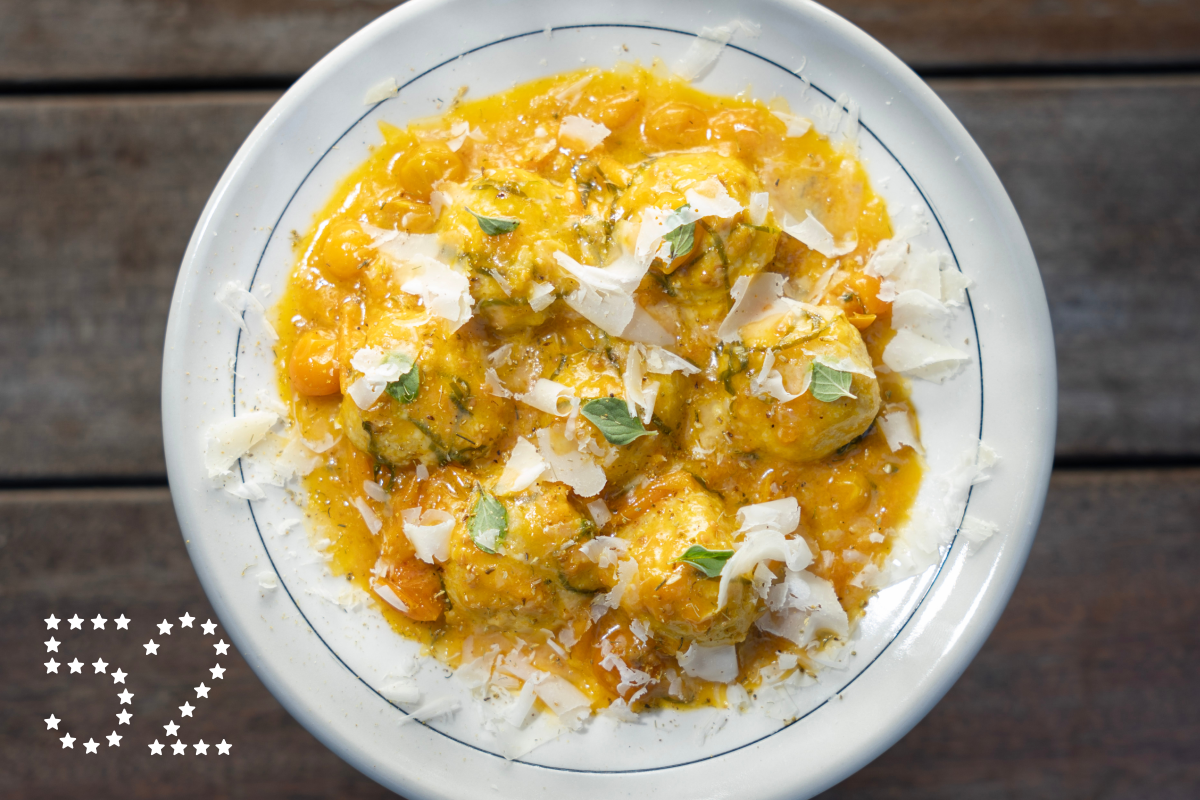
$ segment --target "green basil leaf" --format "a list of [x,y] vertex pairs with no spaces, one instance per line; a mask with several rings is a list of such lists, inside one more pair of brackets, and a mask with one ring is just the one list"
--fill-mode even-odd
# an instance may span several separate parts
[[481,229],[486,235],[493,236],[505,234],[514,231],[519,225],[521,221],[516,219],[481,216],[469,208],[465,209],[475,217]]
[[480,494],[468,523],[468,532],[476,546],[485,553],[496,555],[500,544],[506,537],[508,530],[507,512],[503,504],[481,487]]
[[856,398],[849,390],[852,379],[852,373],[834,369],[818,362],[813,362],[812,369],[811,391],[817,400],[828,403],[833,402],[843,397]]
[[690,252],[694,246],[695,222],[691,222],[676,228],[663,236],[663,240],[671,244],[671,258],[673,259]]
[[586,401],[581,407],[582,414],[598,428],[610,444],[627,445],[640,437],[657,435],[657,431],[647,431],[640,420],[629,415],[627,402],[621,398],[607,397]]
[[390,362],[400,364],[402,371],[400,377],[395,381],[389,382],[385,391],[397,401],[403,404],[411,403],[417,396],[420,383],[420,370],[418,365],[407,355],[400,353],[393,353],[387,358]]
[[720,575],[726,563],[734,554],[734,550],[711,550],[699,545],[693,545],[677,560],[688,563],[699,569],[709,578],[714,578]]

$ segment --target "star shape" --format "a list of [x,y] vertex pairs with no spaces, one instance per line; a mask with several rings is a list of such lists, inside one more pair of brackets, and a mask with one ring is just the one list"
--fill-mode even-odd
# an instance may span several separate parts
[[67,621],[70,623],[70,629],[82,629],[81,627],[83,620],[79,618],[77,614]]
[[169,624],[165,619],[161,622],[157,626],[161,635],[170,635],[173,626],[170,622]]
[[165,725],[164,728],[167,736],[177,736],[177,732],[180,726],[172,721]]
[[135,695],[126,689],[117,695],[122,705],[127,704],[131,704],[132,699]]
[[202,682],[199,686],[195,687],[195,690],[197,698],[207,698],[210,688],[203,683]]
[[58,652],[58,648],[60,644],[54,637],[50,637],[52,638],[44,643],[47,649],[47,652]]
[[96,660],[98,661],[92,664],[95,670],[94,674],[98,674],[106,672],[108,664],[101,659]]
[[223,675],[226,670],[218,664],[214,667],[209,670],[212,675],[213,679],[223,679]]
[[91,739],[84,744],[86,753],[92,754],[96,754],[98,751],[99,743],[98,743]]
[[119,669],[112,674],[113,681],[114,679],[114,684],[119,683],[124,684],[127,674],[120,669]]
[[131,620],[125,617],[123,613],[120,617],[114,620],[118,629],[128,630],[128,627]]
[[225,643],[222,638],[218,643],[213,645],[217,653],[221,655],[227,655],[229,644]]
[[44,620],[47,626],[47,629],[57,629],[60,620],[52,614],[50,617]]
[[90,620],[94,626],[92,630],[103,630],[107,620],[99,615]]
[[77,740],[69,734],[59,738],[62,743],[63,749],[73,749],[74,742]]
[[181,628],[189,628],[193,627],[193,622],[195,618],[190,615],[189,613],[185,612],[185,614],[179,618],[180,622]]
[[76,658],[71,662],[66,665],[70,667],[70,673],[77,673],[81,674],[83,663]]
[[58,730],[58,725],[61,720],[54,715],[50,714],[52,715],[44,720],[47,726],[47,730],[51,729]]
[[148,643],[144,644],[145,652],[146,655],[157,655],[157,652],[160,645],[156,643],[151,639]]
[[177,741],[171,745],[174,755],[180,755],[185,754],[186,750],[186,744]]
[[132,717],[132,714],[125,710],[122,710],[116,714],[120,725],[128,725],[129,721]]
[[209,745],[207,744],[201,739],[197,744],[193,745],[195,749],[195,754],[200,755],[207,755]]
[[217,749],[219,755],[230,755],[231,744],[227,743],[224,739],[219,744],[215,745]]
[[123,737],[119,735],[114,731],[108,736],[106,738],[110,747],[114,746],[119,747],[120,745],[120,741]]
[[57,674],[59,665],[59,663],[52,658],[50,661],[44,663],[48,673],[53,673]]
[[217,625],[210,620],[208,620],[201,625],[205,635],[214,635]]
[[157,738],[153,743],[148,745],[152,755],[162,755],[164,745],[158,742]]
[[186,700],[184,705],[179,707],[182,716],[187,717],[193,717],[192,713],[195,707],[190,705]]

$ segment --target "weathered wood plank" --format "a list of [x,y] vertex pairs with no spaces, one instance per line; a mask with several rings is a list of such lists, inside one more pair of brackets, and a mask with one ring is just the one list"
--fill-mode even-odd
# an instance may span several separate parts
[[932,713],[898,744],[865,769],[821,797],[825,800],[958,800],[962,798],[1030,800],[1103,797],[1107,800],[1136,800],[1149,797],[1179,800],[1200,796],[1200,692],[1193,667],[1200,655],[1200,636],[1195,623],[1200,616],[1200,470],[1060,473],[1054,475],[1040,531],[1021,580],[996,630],[965,674]]
[[[108,99],[11,100],[0,103],[0,184],[21,189],[0,194],[0,240],[6,244],[0,301],[0,424],[0,478],[163,474],[158,393],[162,335],[171,288],[190,231],[211,186],[273,96],[254,94]],[[1200,362],[1193,357],[1200,345],[1200,276],[1193,264],[1200,247],[1200,202],[1192,176],[1200,173],[1200,147],[1191,128],[1200,114],[1200,78],[1125,80],[935,82],[936,87],[973,132],[999,171],[1022,214],[1041,264],[1055,326],[1061,385],[1058,453],[1075,457],[1139,455],[1194,456],[1200,452]]]
[[[271,76],[298,75],[346,37],[396,4],[391,0],[308,0],[302,3],[272,0],[184,0],[149,2],[142,0],[0,0],[0,81],[22,81]],[[1054,4],[1031,0],[989,0],[967,3],[956,0],[830,0],[826,5],[856,23],[917,68],[1061,65],[1195,63],[1200,57],[1200,6],[1189,0],[1063,0]]]
[[[1191,798],[1200,793],[1200,701],[1191,666],[1200,658],[1200,635],[1194,623],[1200,611],[1200,470],[1150,470],[1138,472],[1060,472],[1054,476],[1043,523],[1024,575],[998,627],[966,674],[926,720],[889,752],[825,796],[896,800],[980,799]],[[169,717],[210,665],[212,638],[176,627],[169,638],[158,635],[154,623],[190,612],[202,621],[212,616],[183,548],[166,490],[0,492],[0,703],[0,796],[17,800],[53,797],[211,798],[378,797],[391,796],[343,764],[289,718],[236,654],[218,660],[229,670],[197,711],[194,718],[183,719],[182,741],[232,741],[234,758],[152,758],[143,749],[163,713]],[[135,718],[121,747],[93,763],[62,747],[41,721],[52,712],[69,722],[73,735],[100,736],[112,730],[117,701],[85,676],[46,675],[44,642],[51,634],[61,641],[58,662],[101,658],[129,672]],[[129,633],[81,631],[46,632],[43,617],[112,617],[122,611],[132,618]],[[151,637],[164,645],[151,668],[140,645]]]

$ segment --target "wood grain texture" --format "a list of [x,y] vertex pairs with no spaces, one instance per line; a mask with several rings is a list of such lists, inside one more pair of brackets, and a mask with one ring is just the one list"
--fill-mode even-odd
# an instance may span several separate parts
[[[0,0],[0,82],[135,79],[183,79],[298,75],[353,32],[398,3],[389,0],[111,0]],[[979,0],[830,0],[827,5],[864,29],[917,68],[936,68],[1195,63],[1200,59],[1200,6],[1191,0]]]
[[[1039,535],[1012,601],[978,658],[935,710],[889,752],[823,797],[874,800],[1047,800],[1193,798],[1200,792],[1200,693],[1192,669],[1200,655],[1200,583],[1200,470],[1056,473]],[[7,679],[0,683],[0,796],[17,800],[52,798],[370,798],[391,796],[341,762],[287,716],[236,654],[219,660],[229,670],[207,701],[190,699],[200,709],[186,721],[174,711],[211,664],[211,637],[177,627],[163,638],[153,624],[189,612],[203,620],[211,615],[184,550],[166,490],[110,490],[99,492],[0,492],[0,673]],[[104,659],[128,672],[135,716],[119,751],[106,752],[100,769],[78,750],[64,750],[41,720],[53,711],[75,735],[100,737],[114,728],[115,690],[92,675],[46,675],[44,641],[52,635],[62,642],[57,661]],[[144,748],[169,718],[184,723],[183,742],[231,740],[234,757],[153,758]],[[129,632],[70,631],[47,632],[42,618],[122,614],[133,618]],[[163,644],[158,657],[146,657],[140,645],[150,637]]]
[[[0,240],[7,246],[0,268],[0,374],[0,442],[0,480],[51,476],[163,475],[159,406],[161,344],[170,293],[188,237],[209,192],[235,150],[274,97],[265,93],[108,99],[11,100],[0,103],[0,184],[21,189],[0,194]],[[1192,456],[1200,454],[1200,317],[1200,274],[1193,265],[1200,248],[1200,199],[1193,176],[1200,173],[1200,147],[1192,127],[1200,115],[1200,78],[1123,80],[938,82],[934,84],[990,156],[1021,213],[1041,265],[1055,329],[1060,375],[1059,454],[1075,457]]]

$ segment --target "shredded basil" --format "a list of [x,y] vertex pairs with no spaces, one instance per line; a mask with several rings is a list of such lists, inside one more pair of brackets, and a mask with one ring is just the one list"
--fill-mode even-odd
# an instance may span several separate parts
[[726,563],[734,554],[734,550],[711,550],[699,545],[693,545],[677,560],[688,563],[702,571],[708,578],[714,578],[720,575]]
[[493,236],[505,234],[513,231],[519,226],[520,220],[508,218],[490,217],[480,215],[469,208],[465,209],[475,217],[481,229],[486,235]]
[[495,498],[480,486],[480,494],[468,523],[468,532],[476,546],[485,553],[495,555],[508,532],[508,521],[506,508]]
[[856,396],[849,391],[852,379],[852,373],[831,368],[818,362],[814,362],[812,366],[812,373],[811,390],[814,398],[822,402],[831,403],[843,397],[855,398]]
[[417,396],[420,384],[420,367],[408,356],[401,353],[394,353],[389,356],[389,361],[400,365],[402,371],[400,377],[396,380],[388,383],[385,391],[397,401],[403,404],[410,404]]
[[656,436],[657,431],[647,431],[641,421],[630,415],[626,401],[620,398],[608,397],[586,401],[581,408],[582,414],[598,428],[610,444],[627,445],[642,436]]

